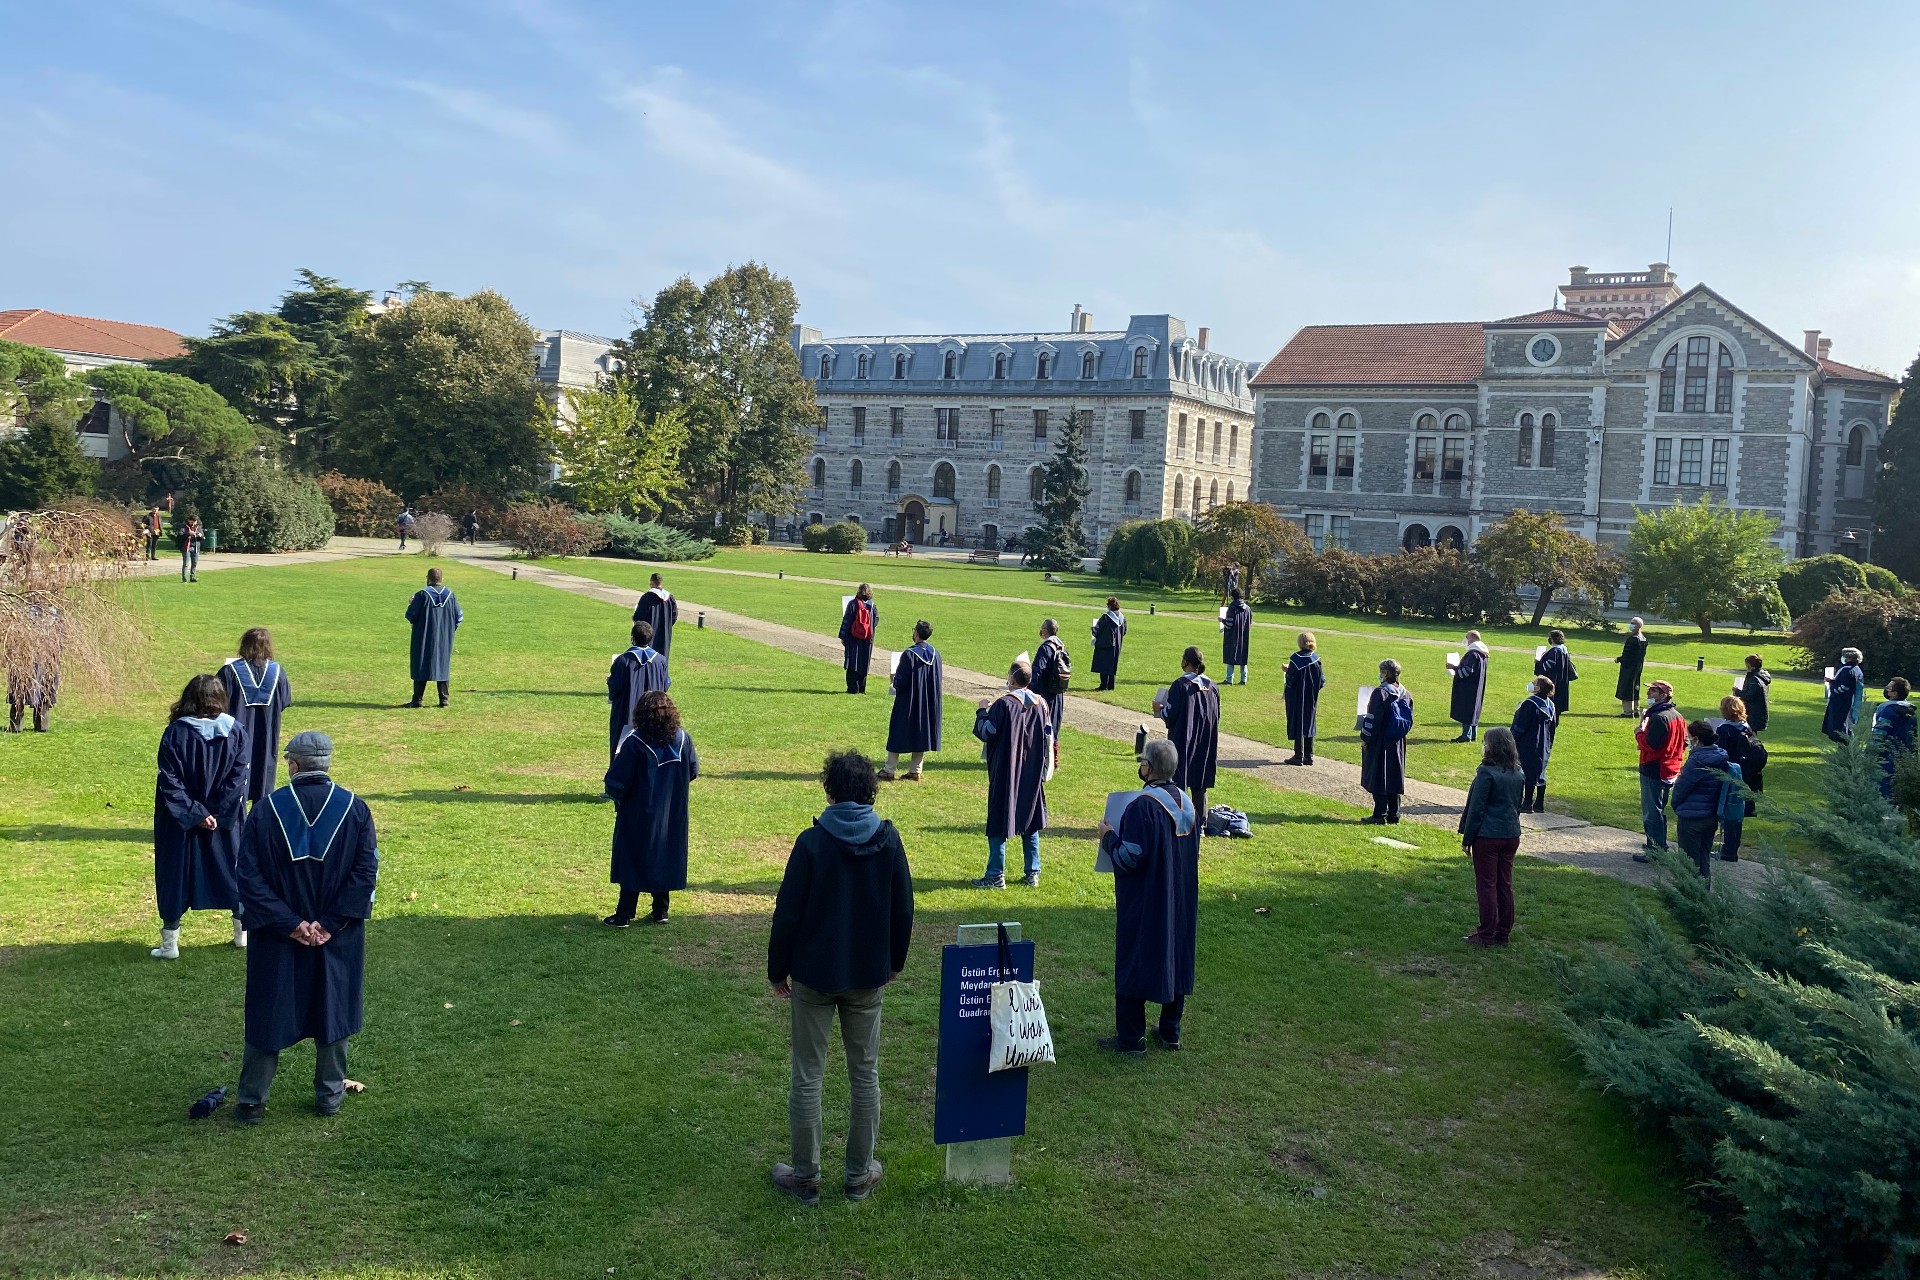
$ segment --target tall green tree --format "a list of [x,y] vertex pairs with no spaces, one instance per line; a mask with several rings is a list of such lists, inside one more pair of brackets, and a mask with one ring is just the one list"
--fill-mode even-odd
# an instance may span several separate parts
[[684,471],[689,483],[669,503],[670,512],[686,523],[720,514],[728,524],[744,523],[750,512],[787,513],[794,510],[818,411],[812,385],[803,375],[789,336],[799,305],[790,281],[751,261],[699,285],[684,277],[661,290],[642,314],[642,322],[617,349],[623,367],[618,379],[631,388],[643,420],[654,423],[670,410],[681,412],[689,435]]
[[73,430],[92,401],[85,381],[70,376],[61,357],[39,347],[0,340],[0,422],[25,426],[42,421],[58,423]]
[[1518,509],[1485,529],[1476,540],[1473,554],[1507,589],[1529,584],[1537,590],[1531,624],[1539,627],[1556,593],[1581,590],[1603,601],[1610,598],[1622,574],[1619,558],[1566,526],[1560,512]]
[[40,509],[54,505],[65,497],[92,494],[99,475],[99,465],[83,452],[74,425],[37,417],[23,430],[0,440],[0,510]]
[[448,484],[467,484],[504,497],[535,486],[545,461],[549,411],[529,355],[538,335],[499,293],[484,291],[465,297],[424,291],[369,321],[352,339],[350,369],[342,391],[334,455],[343,472],[381,481],[406,497],[417,497]]
[[1078,569],[1087,546],[1082,519],[1090,488],[1085,437],[1087,411],[1075,409],[1068,413],[1054,453],[1044,469],[1038,509],[1043,519],[1035,552],[1041,568],[1058,571]]
[[1753,598],[1773,591],[1786,557],[1772,541],[1779,529],[1777,522],[1757,512],[1740,511],[1715,503],[1708,494],[1697,502],[1638,512],[1630,536],[1626,565],[1631,576],[1630,601],[1634,608],[1673,620],[1693,622],[1708,636],[1716,619],[1742,618]]
[[1278,565],[1291,555],[1312,550],[1304,531],[1295,522],[1285,519],[1269,504],[1242,500],[1211,508],[1198,521],[1198,550],[1203,560],[1217,568],[1233,567],[1240,572],[1240,584],[1248,598],[1253,599],[1257,582],[1271,574],[1277,577]]
[[678,487],[682,455],[688,434],[680,409],[667,409],[650,421],[641,417],[638,398],[630,384],[610,382],[590,391],[566,391],[567,411],[558,417],[552,436],[553,453],[580,506],[591,512],[647,517],[660,511],[672,491]]
[[1914,517],[1920,509],[1920,357],[1916,358],[1905,373],[1884,440],[1877,452],[1882,471],[1875,481],[1875,529],[1871,559],[1909,582],[1920,582],[1920,520]]
[[114,365],[89,371],[85,376],[95,394],[113,405],[124,425],[131,457],[158,487],[180,489],[211,459],[259,451],[270,444],[272,436],[254,425],[214,390],[189,378],[135,365]]

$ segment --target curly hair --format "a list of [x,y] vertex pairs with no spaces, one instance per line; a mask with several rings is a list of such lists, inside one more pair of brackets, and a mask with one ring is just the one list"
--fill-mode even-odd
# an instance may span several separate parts
[[871,805],[877,797],[879,785],[877,775],[871,760],[857,750],[850,749],[829,755],[824,762],[821,777],[823,787],[830,801],[834,803],[850,802]]
[[1503,727],[1495,727],[1488,730],[1483,740],[1483,764],[1496,769],[1518,771],[1521,766],[1515,737],[1510,729]]
[[635,734],[650,745],[663,746],[670,744],[681,728],[680,714],[675,704],[667,693],[660,691],[651,691],[641,695],[634,708],[632,723]]
[[238,656],[249,661],[271,661],[274,657],[273,641],[269,629],[262,627],[252,627],[242,634],[238,647]]
[[229,711],[229,702],[225,687],[219,677],[213,674],[202,674],[191,677],[186,684],[180,697],[172,706],[169,713],[169,722],[182,717],[212,718]]

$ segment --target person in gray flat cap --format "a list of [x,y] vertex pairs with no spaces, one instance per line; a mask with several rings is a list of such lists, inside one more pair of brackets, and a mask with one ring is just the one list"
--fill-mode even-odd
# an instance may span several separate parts
[[366,922],[371,914],[378,864],[375,828],[366,803],[330,778],[333,744],[326,734],[310,730],[294,735],[285,748],[290,783],[268,794],[249,815],[237,862],[240,895],[250,936],[245,1001],[245,1047],[238,1092],[237,1121],[250,1125],[260,1123],[282,1050],[310,1037],[317,1044],[314,1084],[318,1114],[337,1114],[345,1096],[347,1038],[361,1030]]

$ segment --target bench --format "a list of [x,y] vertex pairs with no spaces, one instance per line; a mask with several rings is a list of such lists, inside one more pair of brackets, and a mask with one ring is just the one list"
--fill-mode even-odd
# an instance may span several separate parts
[[885,550],[883,554],[898,556],[911,556],[913,552],[913,546],[909,541],[902,540],[891,544]]
[[993,549],[977,549],[970,552],[968,556],[968,563],[978,563],[997,564],[1000,558],[1000,553]]

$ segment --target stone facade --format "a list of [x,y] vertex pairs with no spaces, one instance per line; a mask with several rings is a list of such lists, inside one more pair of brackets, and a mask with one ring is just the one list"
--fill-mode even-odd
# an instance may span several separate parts
[[1559,510],[1572,527],[1602,542],[1623,543],[1638,509],[1695,500],[1704,493],[1779,521],[1781,545],[1791,554],[1865,553],[1870,535],[1873,477],[1896,383],[1882,375],[1835,362],[1816,330],[1799,345],[1779,336],[1702,285],[1681,293],[1662,263],[1647,272],[1592,275],[1577,267],[1559,309],[1482,323],[1304,328],[1253,380],[1257,403],[1255,495],[1300,521],[1315,540],[1374,553],[1437,542],[1469,546],[1480,530],[1514,509]]
[[876,539],[938,543],[943,534],[962,546],[1003,545],[1040,520],[1034,504],[1040,471],[1052,455],[1067,415],[1081,415],[1092,487],[1084,524],[1095,552],[1112,529],[1126,519],[1198,515],[1216,504],[1246,498],[1252,482],[1253,365],[1209,350],[1206,328],[1191,337],[1183,320],[1166,314],[1133,316],[1124,330],[1098,330],[1077,306],[1067,332],[826,338],[817,330],[797,326],[792,338],[804,372],[815,381],[821,416],[800,513],[808,520],[857,520]]

